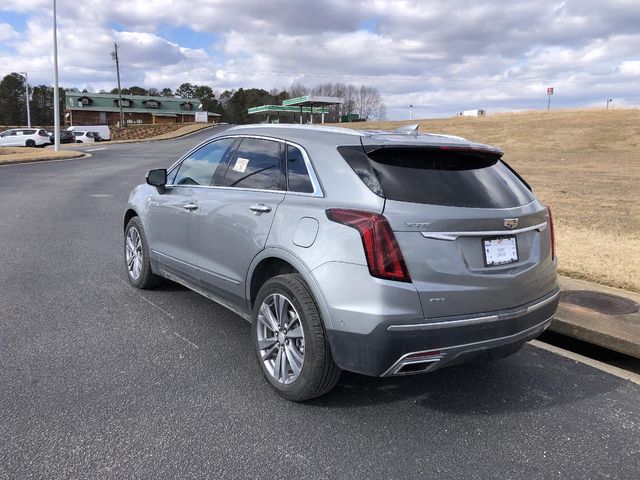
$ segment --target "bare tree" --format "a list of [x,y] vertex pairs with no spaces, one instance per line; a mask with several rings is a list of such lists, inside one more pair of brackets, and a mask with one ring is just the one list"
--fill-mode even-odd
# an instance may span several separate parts
[[380,109],[383,104],[380,94],[376,88],[362,85],[358,90],[355,99],[357,112],[360,118],[366,119],[380,113]]
[[294,98],[308,94],[323,96],[337,97],[343,100],[343,104],[329,107],[329,113],[325,116],[328,121],[337,122],[341,116],[357,113],[360,118],[382,119],[385,115],[385,107],[381,97],[378,91],[375,87],[363,86],[357,87],[353,85],[339,82],[333,83],[328,82],[317,85],[310,89],[299,83],[295,83],[289,88],[288,92],[289,98]]
[[350,84],[345,86],[344,92],[342,96],[344,102],[342,106],[343,114],[348,115],[356,112],[358,108],[357,100],[357,96],[358,92],[356,87]]
[[296,83],[292,84],[288,91],[290,98],[294,98],[306,95],[309,93],[309,89],[307,87],[300,83]]

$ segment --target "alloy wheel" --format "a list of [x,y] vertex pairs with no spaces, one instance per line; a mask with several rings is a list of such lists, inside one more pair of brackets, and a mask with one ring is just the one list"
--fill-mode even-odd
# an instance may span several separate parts
[[125,243],[125,252],[128,271],[130,276],[136,281],[141,275],[143,262],[142,243],[141,237],[138,229],[132,226],[128,230]]
[[280,293],[274,293],[265,298],[259,310],[258,319],[256,323],[258,346],[263,364],[271,376],[281,384],[291,384],[298,378],[304,364],[304,335],[300,317],[290,300]]

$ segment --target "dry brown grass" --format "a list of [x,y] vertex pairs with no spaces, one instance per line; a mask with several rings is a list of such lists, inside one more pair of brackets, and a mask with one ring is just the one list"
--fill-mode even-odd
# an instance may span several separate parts
[[70,158],[77,158],[85,155],[84,153],[76,151],[66,150],[62,150],[57,152],[52,149],[48,149],[21,147],[14,148],[12,147],[0,147],[0,165],[3,164],[19,163]]
[[393,129],[408,123],[420,123],[420,131],[458,135],[473,140],[500,146],[505,152],[504,158],[528,180],[540,200],[552,206],[555,220],[560,273],[640,293],[640,110],[635,109],[619,110],[582,110],[501,114],[477,118],[464,117],[400,122],[369,122],[348,125],[356,128]]

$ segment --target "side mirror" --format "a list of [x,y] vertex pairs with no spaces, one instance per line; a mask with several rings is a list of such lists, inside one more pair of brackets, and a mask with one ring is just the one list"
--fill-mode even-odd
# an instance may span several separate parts
[[167,169],[154,169],[147,172],[146,177],[146,183],[157,188],[162,193],[165,189],[167,181]]

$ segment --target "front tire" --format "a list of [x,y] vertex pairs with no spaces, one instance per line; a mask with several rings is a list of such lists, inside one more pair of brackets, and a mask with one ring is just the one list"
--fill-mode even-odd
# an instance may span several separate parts
[[36,142],[34,140],[30,139],[26,141],[25,145],[26,147],[35,148],[36,146]]
[[148,242],[141,222],[138,217],[133,217],[128,223],[125,229],[124,242],[124,255],[128,278],[133,286],[140,289],[149,289],[155,287],[161,282],[161,278],[152,272],[149,256]]
[[332,389],[339,379],[341,371],[335,364],[327,340],[322,320],[316,304],[302,276],[298,274],[287,274],[270,278],[261,288],[254,303],[252,331],[253,341],[257,360],[263,374],[272,387],[283,397],[291,401],[302,401],[323,395]]

